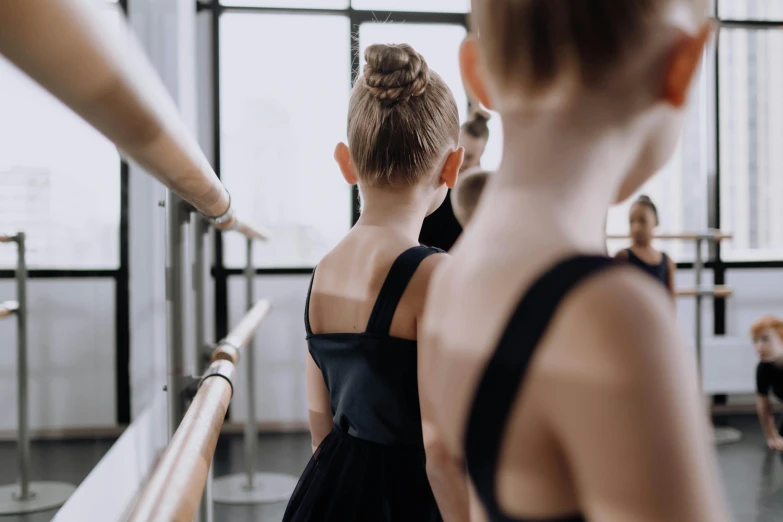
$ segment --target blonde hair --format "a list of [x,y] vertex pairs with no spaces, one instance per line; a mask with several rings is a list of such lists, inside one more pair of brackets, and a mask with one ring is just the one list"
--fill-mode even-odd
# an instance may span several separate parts
[[654,22],[662,18],[669,8],[677,2],[691,4],[694,13],[704,12],[705,0],[473,0],[473,15],[471,19],[479,35],[480,48],[488,71],[500,89],[521,88],[530,95],[537,95],[558,83],[566,71],[573,72],[577,84],[587,88],[596,87],[642,43],[654,27]]
[[407,44],[391,45],[375,44],[367,48],[364,57],[366,62],[362,74],[355,83],[350,100],[348,118],[348,137],[351,159],[359,179],[367,185],[397,187],[416,184],[434,169],[441,158],[445,148],[457,144],[459,139],[459,120],[457,104],[452,93],[440,76],[430,69],[423,57]]
[[753,323],[750,330],[751,338],[756,339],[764,330],[773,329],[782,341],[783,339],[783,319],[772,315],[765,315]]
[[486,184],[487,180],[491,173],[477,168],[468,171],[460,176],[456,185],[451,194],[451,199],[454,215],[463,228],[467,226],[477,206]]

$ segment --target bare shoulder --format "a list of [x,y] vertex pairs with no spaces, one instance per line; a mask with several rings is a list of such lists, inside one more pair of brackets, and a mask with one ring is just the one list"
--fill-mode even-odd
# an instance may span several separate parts
[[667,375],[673,364],[687,363],[687,354],[680,337],[670,297],[658,283],[629,268],[621,267],[606,271],[594,277],[575,290],[564,303],[550,330],[554,341],[548,344],[553,360],[569,362],[564,366],[573,368],[579,365],[593,369],[588,378],[604,379],[614,378],[610,381],[622,386],[629,384],[623,377],[633,380],[632,385],[637,386],[647,377],[657,381],[656,386],[663,385],[660,381],[663,375]]

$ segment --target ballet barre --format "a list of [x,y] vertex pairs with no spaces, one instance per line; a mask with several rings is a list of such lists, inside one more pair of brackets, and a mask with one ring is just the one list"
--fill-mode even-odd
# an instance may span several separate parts
[[[723,232],[716,229],[710,229],[702,233],[677,233],[679,234],[669,233],[655,234],[653,239],[666,240],[707,241],[716,242],[733,239],[733,234]],[[608,240],[630,239],[631,235],[607,235]]]
[[[191,521],[197,513],[218,439],[232,395],[240,351],[244,349],[268,314],[272,305],[267,301],[263,300],[256,303],[224,341],[218,343],[214,357],[206,372],[197,380],[198,388],[190,406],[130,514],[128,522],[177,521]],[[232,358],[224,357],[226,346],[234,349]]]
[[124,156],[134,161],[205,215],[215,219],[214,225],[221,230],[234,229],[237,222],[228,194],[181,117],[174,102],[127,26],[107,27],[101,20],[97,5],[84,0],[25,0],[0,3],[0,53],[113,142]]
[[733,290],[726,286],[722,285],[718,285],[713,287],[704,287],[700,289],[694,288],[685,288],[677,289],[675,293],[679,297],[704,297],[727,298],[733,296]]
[[8,317],[15,313],[19,309],[19,305],[18,301],[9,301],[5,302],[0,302],[0,318]]

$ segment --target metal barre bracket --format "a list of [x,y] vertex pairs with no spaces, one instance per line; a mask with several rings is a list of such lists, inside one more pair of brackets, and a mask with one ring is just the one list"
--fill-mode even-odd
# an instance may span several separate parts
[[203,376],[198,380],[198,387],[200,388],[206,380],[212,377],[220,377],[225,379],[229,384],[231,388],[231,396],[233,397],[234,390],[233,375],[235,370],[234,365],[229,361],[223,360],[219,360],[212,363]]
[[228,202],[229,204],[227,209],[222,215],[214,217],[206,216],[210,223],[215,226],[219,228],[219,226],[229,221],[234,217],[235,213],[231,203],[231,194],[225,189],[228,196]]

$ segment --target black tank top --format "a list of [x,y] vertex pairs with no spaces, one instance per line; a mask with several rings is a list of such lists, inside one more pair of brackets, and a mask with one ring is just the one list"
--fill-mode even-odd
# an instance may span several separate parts
[[400,445],[423,446],[417,375],[417,341],[390,337],[389,332],[397,306],[411,279],[422,261],[432,254],[443,253],[437,248],[418,246],[404,252],[394,261],[372,310],[365,333],[342,333],[314,334],[310,328],[309,309],[312,280],[308,291],[305,313],[305,323],[309,352],[322,373],[329,393],[335,426],[353,437],[385,445]]
[[652,276],[668,288],[669,274],[669,266],[667,254],[662,253],[662,258],[660,263],[655,265],[650,265],[640,258],[629,248],[626,252],[628,256],[628,262],[633,265],[638,267]]
[[[596,256],[577,256],[561,262],[538,278],[523,297],[512,315],[479,383],[467,424],[465,453],[469,473],[491,522],[526,522],[522,519],[516,520],[504,514],[497,503],[496,479],[500,450],[506,423],[518,391],[523,384],[527,368],[541,339],[545,333],[560,304],[570,291],[593,275],[617,264],[609,258]],[[567,518],[550,519],[546,522],[584,522],[584,518],[578,514]]]

